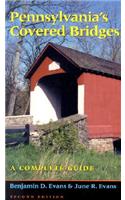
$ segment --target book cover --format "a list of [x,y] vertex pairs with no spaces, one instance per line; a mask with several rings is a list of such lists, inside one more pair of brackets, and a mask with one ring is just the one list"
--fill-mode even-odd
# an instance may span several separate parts
[[74,198],[80,199],[104,196],[106,198],[117,194],[120,199],[120,186],[121,182],[120,177],[121,169],[120,165],[121,153],[120,117],[121,107],[120,93],[121,83],[121,70],[120,66],[121,58],[121,38],[120,34],[121,24],[121,4],[120,0],[115,1],[109,0],[79,0],[75,1],[67,0],[6,0],[6,72],[5,76],[6,80],[6,115],[5,120],[6,126],[5,130],[6,134],[6,199],[63,199],[68,200]]

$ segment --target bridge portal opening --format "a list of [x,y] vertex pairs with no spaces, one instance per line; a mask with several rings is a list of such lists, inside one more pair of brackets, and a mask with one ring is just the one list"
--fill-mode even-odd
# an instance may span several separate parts
[[50,120],[55,120],[72,115],[78,113],[78,87],[76,79],[72,76],[68,74],[64,73],[65,74],[57,74],[44,77],[39,80],[38,85],[41,90],[41,104],[40,109],[43,109],[44,111],[42,118],[44,117],[44,114]]

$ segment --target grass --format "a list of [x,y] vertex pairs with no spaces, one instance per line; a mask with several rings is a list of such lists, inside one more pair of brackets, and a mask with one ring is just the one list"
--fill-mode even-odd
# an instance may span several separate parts
[[10,134],[6,134],[6,139],[9,138],[13,138],[14,139],[18,138],[22,138],[23,135],[22,132],[20,133],[16,133]]
[[[120,170],[121,172],[120,163],[120,157],[119,155],[115,155],[112,153],[106,153],[100,154],[92,151],[86,150],[78,152],[72,153],[74,154],[67,153],[57,154],[59,153],[54,153],[50,150],[45,152],[41,149],[37,147],[35,147],[31,145],[22,145],[12,148],[7,148],[6,153],[6,179],[11,180],[9,179],[16,180],[35,180],[35,179],[39,180],[39,179],[43,180],[47,179],[62,180],[120,180]],[[35,166],[38,168],[38,166],[50,167],[51,166],[57,166],[55,165],[66,167],[66,169],[66,170],[56,170],[58,171],[52,170],[36,170],[30,169]],[[94,166],[94,170],[92,171],[83,171],[77,170],[76,172],[73,168],[73,170],[67,170],[67,168],[73,166],[81,166],[79,165]],[[25,167],[25,170],[22,170],[22,166]]]

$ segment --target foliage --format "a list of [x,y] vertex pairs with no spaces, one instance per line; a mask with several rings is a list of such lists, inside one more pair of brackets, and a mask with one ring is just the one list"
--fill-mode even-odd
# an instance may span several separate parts
[[50,131],[51,132],[47,134],[42,136],[41,139],[41,143],[42,149],[46,150],[45,151],[51,148],[52,148],[53,152],[60,153],[66,152],[68,153],[72,153],[78,150],[80,146],[79,142],[78,141],[78,136],[76,126],[70,123],[65,125],[60,125],[60,126],[57,130],[57,128]]

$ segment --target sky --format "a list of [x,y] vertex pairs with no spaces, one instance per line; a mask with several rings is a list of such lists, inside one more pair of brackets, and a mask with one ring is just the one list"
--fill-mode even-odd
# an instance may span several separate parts
[[[48,8],[48,5],[43,5],[42,9],[38,7],[34,7],[32,11],[30,6],[28,9],[30,14],[31,13],[40,13],[38,14],[52,13],[56,14],[57,13],[61,10],[66,13],[87,13],[90,11],[93,13],[105,12],[108,13],[109,18],[112,22],[112,26],[115,26],[120,29],[120,18],[121,20],[120,13],[120,1],[103,0],[103,1],[99,0],[95,1],[96,0],[87,1],[86,0],[87,4],[85,4],[85,0],[75,1],[57,0],[59,1],[51,0]],[[78,49],[82,51],[83,50],[78,43],[77,38],[66,35],[65,42],[64,40],[63,45],[69,47]],[[35,47],[33,43],[34,41],[34,37],[28,36],[23,39],[23,46],[32,57],[32,51],[35,51]],[[50,39],[51,42],[60,43],[62,43],[63,39],[64,38],[58,37],[38,37],[39,43],[43,43],[40,47],[42,51],[42,49]],[[105,41],[105,39],[94,38],[95,39],[97,44],[96,47],[92,53],[94,55],[99,56],[100,50],[100,49]],[[11,43],[16,44],[17,41],[18,43],[19,38],[18,38],[11,36],[7,28],[6,29],[6,44]],[[9,20],[6,20],[6,27],[11,27],[14,25],[19,25],[19,21],[17,19],[14,23],[10,23]],[[109,23],[100,23],[102,22],[98,23],[99,27],[101,28],[105,27],[110,28],[110,27]],[[52,25],[48,23],[44,23],[36,26],[38,28],[49,27]],[[20,13],[24,12],[24,8],[19,8],[14,11],[22,12]],[[72,25],[75,25],[70,22],[66,23],[68,24],[64,23],[67,28]],[[64,24],[62,23],[61,25],[58,21],[54,27],[59,27]],[[25,60],[26,55],[24,51],[22,51],[22,55]],[[77,25],[84,26],[88,24],[83,24],[77,23]],[[26,67],[23,65],[25,64],[21,64],[21,69]],[[86,39],[90,42],[93,38],[89,38]],[[94,25],[89,23],[89,27]],[[6,1],[6,9],[7,7],[8,3]],[[29,1],[30,0],[26,1],[28,3]],[[44,1],[39,1],[42,2],[46,2]],[[77,7],[76,5],[77,2]]]

